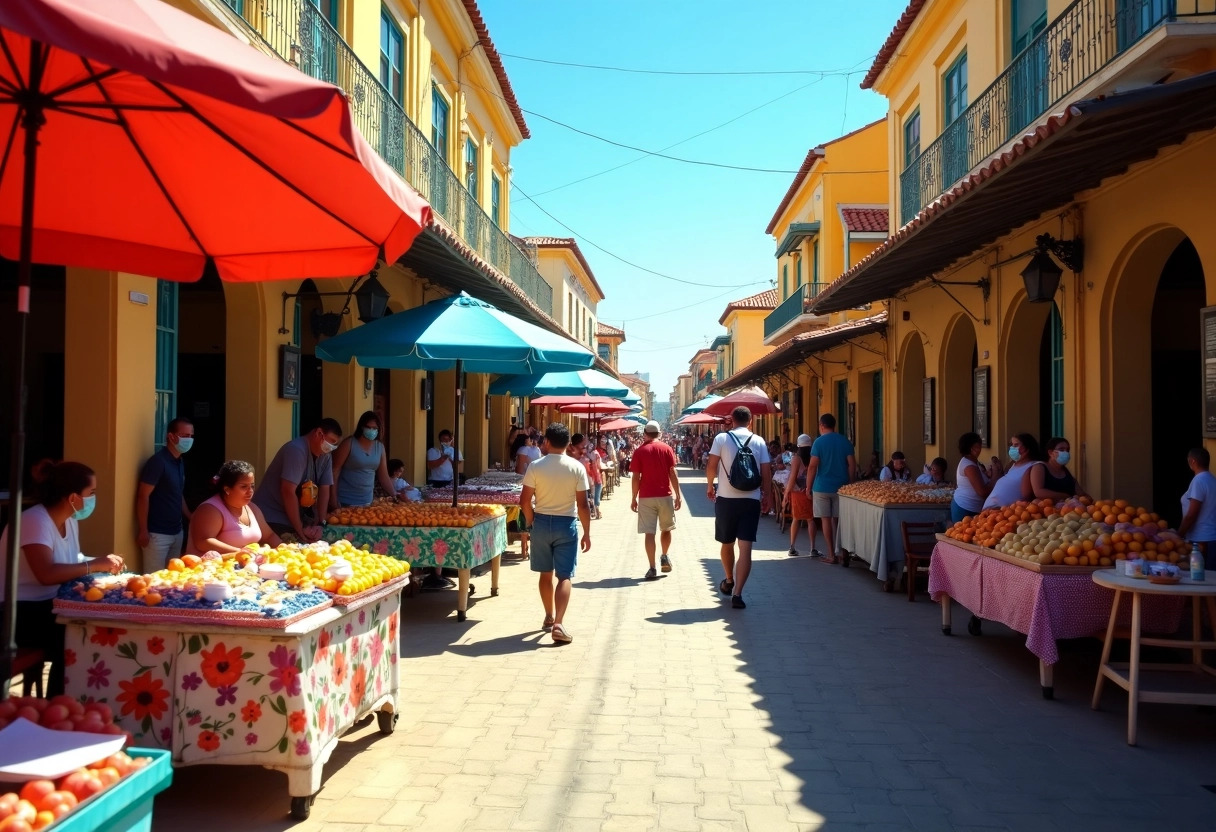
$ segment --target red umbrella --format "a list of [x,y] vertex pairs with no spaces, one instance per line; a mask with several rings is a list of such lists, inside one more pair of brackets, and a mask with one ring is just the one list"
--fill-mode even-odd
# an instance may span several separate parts
[[703,413],[716,416],[729,417],[734,408],[742,405],[748,408],[753,415],[762,415],[780,413],[779,405],[775,402],[760,387],[752,386],[734,392],[712,403],[705,408]]
[[608,422],[602,423],[599,427],[600,432],[607,432],[621,430],[639,429],[643,426],[631,420],[619,419],[615,419]]
[[558,408],[562,413],[582,415],[591,418],[598,418],[608,415],[615,415],[630,412],[630,407],[611,400],[606,401],[569,404]]
[[674,424],[678,425],[720,424],[725,421],[725,417],[716,416],[703,412],[699,413],[691,414],[680,419]]
[[378,260],[395,261],[430,220],[430,207],[395,174],[359,133],[342,90],[321,82],[158,0],[6,0],[0,5],[0,132],[5,138],[0,157],[0,254],[18,262],[17,366],[5,615],[0,638],[0,693],[7,689],[13,642],[24,446],[24,371],[31,262],[130,272],[174,280],[196,280],[209,270],[230,281],[352,276],[373,270]]
[[[620,401],[602,396],[592,396],[585,394],[581,395],[559,395],[534,397],[529,400],[530,405],[537,406],[547,406],[561,408],[569,406],[590,405],[598,404],[604,406],[623,406]],[[629,407],[625,407],[626,412]]]

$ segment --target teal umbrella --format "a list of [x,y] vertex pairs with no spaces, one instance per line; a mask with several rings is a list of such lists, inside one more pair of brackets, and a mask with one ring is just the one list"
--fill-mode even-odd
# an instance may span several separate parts
[[641,397],[632,391],[628,394],[619,400],[626,405],[637,405],[641,402]]
[[[354,359],[362,366],[372,368],[441,371],[455,369],[458,380],[462,372],[502,374],[546,372],[550,370],[576,370],[592,366],[596,356],[573,341],[508,314],[463,292],[353,328],[317,345],[315,353],[322,360],[345,364]],[[460,419],[455,420],[455,448],[460,449]],[[457,505],[458,477],[453,481],[453,505]],[[456,413],[460,412],[459,401],[462,389],[456,383]]]
[[496,380],[490,385],[489,392],[493,395],[538,396],[599,396],[616,399],[630,394],[630,389],[618,380],[598,370],[592,369],[546,372],[542,374],[529,374],[505,376]]
[[722,396],[711,394],[694,403],[683,409],[682,414],[686,415],[698,413],[704,410],[713,403],[723,398]]
[[[630,413],[640,413],[645,409],[639,404],[633,404],[630,408]],[[629,403],[622,400],[622,404],[629,404]]]

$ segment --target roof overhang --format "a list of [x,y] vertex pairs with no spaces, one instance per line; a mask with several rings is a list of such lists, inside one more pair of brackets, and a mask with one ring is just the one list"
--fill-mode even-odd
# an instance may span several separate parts
[[791,251],[807,239],[818,235],[820,228],[820,222],[804,222],[792,223],[778,245],[775,255],[778,258]]
[[888,297],[944,270],[953,263],[980,250],[1046,212],[1068,204],[1078,194],[1099,186],[1103,180],[1126,172],[1130,166],[1152,157],[1162,148],[1181,143],[1190,134],[1216,127],[1216,71],[1172,83],[1155,85],[1107,97],[1078,101],[1056,114],[925,207],[915,218],[833,283],[817,297],[811,311],[819,314],[847,309]]
[[807,357],[865,335],[885,332],[888,314],[884,311],[876,315],[847,322],[813,332],[795,336],[765,356],[740,370],[733,375],[710,386],[710,393],[756,383],[766,376],[803,361]]
[[730,345],[731,339],[729,335],[720,335],[713,340],[710,345],[710,348],[715,350],[721,347]]

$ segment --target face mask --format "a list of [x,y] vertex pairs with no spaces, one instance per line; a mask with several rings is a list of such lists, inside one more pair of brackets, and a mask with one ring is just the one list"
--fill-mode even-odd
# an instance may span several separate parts
[[1067,465],[1070,460],[1070,452],[1066,451],[1059,451],[1057,454],[1057,460],[1058,464],[1062,465]]
[[441,444],[444,448],[448,448],[452,446],[452,441],[450,440],[441,440]]
[[73,513],[73,518],[79,521],[87,520],[94,511],[96,503],[96,495],[90,495],[83,498],[83,504],[81,509]]
[[375,428],[366,428],[362,432],[365,439],[371,440],[375,440],[378,436],[379,431]]
[[337,444],[332,444],[327,441],[323,440],[321,448],[323,454],[331,454],[337,448]]
[[193,437],[180,437],[177,442],[175,447],[178,452],[183,454],[188,452],[192,447],[194,439]]
[[1020,457],[1020,452],[1017,446],[1009,446],[1008,452],[1010,459],[1015,462],[1019,461]]

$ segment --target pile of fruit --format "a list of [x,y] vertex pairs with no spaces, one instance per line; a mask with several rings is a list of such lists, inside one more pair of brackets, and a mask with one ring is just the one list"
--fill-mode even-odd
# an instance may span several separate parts
[[274,549],[267,547],[251,548],[247,562],[260,556],[268,563],[284,565],[287,569],[284,579],[289,586],[306,590],[315,588],[341,596],[354,595],[388,582],[409,572],[409,564],[395,558],[372,553],[343,539],[331,544],[320,542],[304,545],[284,545]]
[[947,536],[965,543],[972,543],[1044,565],[1111,566],[1118,560],[1141,558],[1178,564],[1189,555],[1190,546],[1156,514],[1122,500],[1094,502],[1087,497],[1054,503],[1050,500],[1018,502],[1006,507],[989,509],[957,523],[946,532]]
[[919,485],[912,483],[883,482],[875,480],[862,480],[840,487],[839,494],[881,504],[948,504],[952,499],[954,488],[946,486]]
[[471,527],[490,518],[504,515],[505,511],[500,505],[464,504],[455,507],[425,503],[397,503],[387,499],[365,507],[342,508],[329,515],[328,522],[335,525],[425,527]]
[[129,735],[114,722],[111,709],[107,704],[91,702],[86,705],[67,695],[59,695],[49,700],[37,697],[12,697],[0,701],[0,731],[17,718],[23,718],[49,729],[63,731],[74,731],[98,734],[119,735]]
[[121,779],[145,766],[150,757],[131,757],[120,751],[85,768],[78,769],[55,781],[42,779],[28,781],[21,786],[20,791],[0,794],[0,829],[4,832],[30,832],[46,828],[61,818],[69,816],[80,803],[118,783]]

